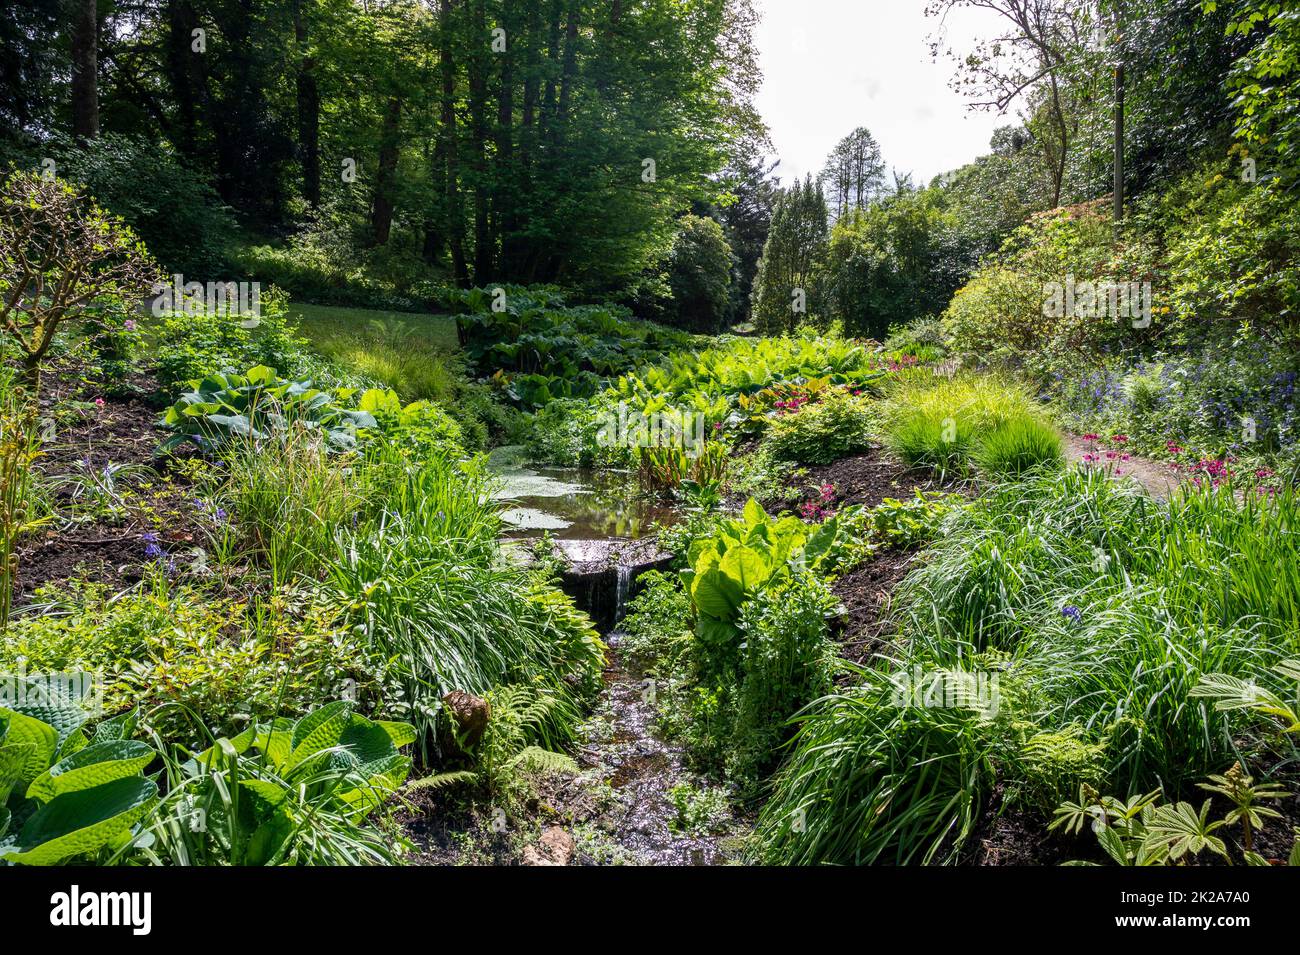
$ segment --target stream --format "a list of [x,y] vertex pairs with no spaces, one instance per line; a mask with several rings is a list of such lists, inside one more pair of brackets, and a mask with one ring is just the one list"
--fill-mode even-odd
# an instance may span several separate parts
[[609,647],[603,690],[591,716],[584,724],[575,756],[582,771],[576,776],[550,780],[540,794],[548,815],[572,837],[574,864],[723,865],[736,857],[743,827],[727,806],[724,793],[688,769],[685,750],[659,733],[653,683],[624,668],[618,648],[622,637],[617,628],[641,573],[667,567],[668,556],[659,551],[651,535],[654,524],[671,524],[681,518],[674,508],[642,495],[633,475],[560,469],[501,471],[502,485],[495,496],[507,504],[508,539],[530,540],[549,533],[568,564],[563,587],[596,622]]

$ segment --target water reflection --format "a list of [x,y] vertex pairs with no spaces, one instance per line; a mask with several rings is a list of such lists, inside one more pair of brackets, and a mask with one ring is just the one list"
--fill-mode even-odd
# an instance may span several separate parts
[[511,538],[536,538],[547,532],[556,539],[583,540],[606,538],[638,539],[648,535],[655,523],[672,524],[680,520],[676,510],[654,495],[642,491],[634,473],[569,469],[516,469],[500,472],[501,485],[493,497],[509,506],[502,512],[507,528],[504,536]]

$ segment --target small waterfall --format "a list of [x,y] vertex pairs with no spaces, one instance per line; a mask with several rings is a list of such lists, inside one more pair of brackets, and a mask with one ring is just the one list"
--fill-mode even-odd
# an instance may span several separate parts
[[632,566],[619,563],[615,568],[616,576],[616,582],[614,608],[614,621],[615,625],[621,621],[625,612],[634,571]]

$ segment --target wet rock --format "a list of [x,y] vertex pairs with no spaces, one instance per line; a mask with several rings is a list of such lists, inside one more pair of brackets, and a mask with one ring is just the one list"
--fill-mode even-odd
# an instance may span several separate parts
[[647,571],[668,569],[672,556],[659,549],[654,539],[632,541],[610,540],[561,540],[555,542],[556,553],[564,559],[567,566],[562,576],[563,589],[573,597],[578,607],[588,613],[602,634],[611,632],[621,618],[627,602],[636,593],[636,579]]
[[490,720],[491,713],[490,704],[482,698],[460,690],[455,690],[446,694],[442,701],[448,725],[441,741],[443,752],[453,755],[463,755],[466,749],[472,749],[482,738]]
[[522,855],[522,864],[532,866],[567,866],[572,859],[575,851],[575,844],[572,836],[564,829],[557,827],[548,827],[543,832],[538,842],[525,848]]

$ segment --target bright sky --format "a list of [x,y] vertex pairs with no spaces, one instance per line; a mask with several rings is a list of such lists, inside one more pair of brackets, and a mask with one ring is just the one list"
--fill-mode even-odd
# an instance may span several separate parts
[[[880,144],[886,167],[913,173],[919,186],[988,152],[989,136],[999,126],[1014,123],[1014,117],[968,110],[962,97],[948,86],[953,64],[946,57],[932,62],[928,41],[940,22],[924,15],[925,0],[755,0],[763,18],[755,36],[765,83],[755,101],[770,130],[781,164],[777,172],[787,186],[795,176],[819,172],[835,143],[859,125],[868,127]],[[970,36],[993,34],[997,17],[985,11],[964,11],[946,22],[947,35],[959,51],[968,49]]]

